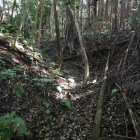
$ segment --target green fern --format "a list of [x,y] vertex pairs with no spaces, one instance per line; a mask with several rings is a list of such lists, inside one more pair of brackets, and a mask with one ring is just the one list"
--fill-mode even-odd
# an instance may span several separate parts
[[30,133],[27,129],[25,122],[22,118],[18,117],[17,117],[15,112],[12,112],[11,114],[0,117],[0,140],[9,140],[12,135],[16,133],[19,135],[30,135]]
[[43,104],[45,108],[45,115],[48,121],[49,120],[52,118],[51,113],[50,107],[50,103],[46,102],[43,102]]
[[8,69],[4,71],[1,71],[0,74],[0,79],[4,79],[5,80],[14,76],[16,72],[14,70]]
[[22,94],[23,96],[24,91],[23,84],[21,83],[19,83],[13,87],[13,93],[17,95],[17,96],[21,98]]

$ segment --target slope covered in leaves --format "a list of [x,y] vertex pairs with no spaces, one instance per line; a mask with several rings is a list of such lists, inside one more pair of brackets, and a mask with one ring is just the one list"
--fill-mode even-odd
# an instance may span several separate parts
[[0,114],[4,115],[16,110],[16,114],[26,120],[27,126],[31,133],[31,136],[19,136],[15,135],[10,139],[30,139],[69,140],[67,139],[76,140],[92,140],[92,132],[94,119],[96,111],[99,94],[104,75],[105,64],[107,60],[108,52],[111,51],[111,55],[109,67],[108,80],[108,88],[105,94],[105,98],[103,110],[100,139],[115,140],[123,140],[129,137],[137,139],[127,108],[123,99],[121,93],[116,85],[117,83],[124,90],[131,106],[137,117],[140,117],[139,109],[140,111],[139,103],[140,105],[139,82],[140,76],[139,65],[140,67],[138,54],[136,48],[136,37],[133,41],[133,44],[128,56],[127,63],[124,69],[120,69],[118,73],[118,69],[121,58],[124,57],[126,50],[130,42],[132,34],[126,35],[120,33],[109,36],[108,35],[92,36],[86,37],[86,48],[89,60],[90,70],[90,82],[86,85],[82,85],[83,75],[84,75],[83,62],[81,56],[78,54],[70,55],[68,49],[66,49],[62,39],[61,44],[64,48],[64,63],[61,73],[58,66],[52,60],[56,61],[56,49],[55,42],[44,42],[42,51],[43,59],[40,63],[35,59],[31,59],[22,53],[8,48],[2,44],[0,46]]

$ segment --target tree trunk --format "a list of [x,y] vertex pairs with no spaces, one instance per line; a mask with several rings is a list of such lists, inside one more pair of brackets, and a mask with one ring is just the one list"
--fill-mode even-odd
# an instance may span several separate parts
[[54,8],[53,3],[51,7],[50,18],[50,30],[51,36],[51,40],[53,40],[55,36],[54,32],[55,32],[54,20],[53,16],[54,18],[53,13],[54,15],[53,11],[54,13]]
[[13,18],[14,8],[15,10],[16,4],[16,0],[14,0],[12,8],[12,10],[10,18],[10,24],[12,24]]
[[114,0],[113,3],[113,15],[112,19],[113,19],[112,25],[112,29],[115,31],[117,31],[118,30],[117,25],[117,14],[118,4],[118,0]]
[[106,0],[105,9],[105,15],[104,19],[106,24],[106,28],[108,28],[108,21],[109,23],[108,18],[108,0]]
[[22,18],[20,24],[18,31],[16,34],[15,39],[14,37],[14,42],[13,47],[17,46],[16,45],[16,44],[18,37],[19,33],[20,34],[22,27],[24,23],[27,12],[27,8],[28,6],[29,0],[27,0],[25,4],[25,8],[24,9]]
[[99,0],[93,0],[93,11],[94,19],[98,18],[97,17],[97,1]]
[[58,54],[58,58],[60,63],[60,66],[62,66],[62,52],[60,44],[60,38],[59,25],[58,17],[56,7],[56,0],[53,0],[54,10],[55,26],[56,34],[56,41]]
[[1,20],[0,18],[1,23],[3,23],[7,21],[6,16],[6,4],[5,0],[2,0],[3,6],[2,13],[1,14],[1,18],[0,16]]
[[40,47],[41,45],[40,46],[41,41],[42,33],[41,35],[42,31],[42,24],[43,20],[44,8],[44,0],[41,0],[40,3],[40,11],[41,11],[39,19],[39,24],[38,35],[38,39],[37,46]]
[[76,28],[76,29],[78,33],[79,40],[81,49],[81,53],[83,57],[85,66],[84,65],[85,70],[84,83],[88,83],[87,82],[89,79],[89,69],[88,60],[85,49],[83,42],[83,41],[80,31],[78,23],[76,16],[74,16],[74,13],[71,7],[69,6],[68,6],[70,11],[73,16]]
[[81,0],[80,6],[81,4],[80,15],[80,25],[81,23],[80,29],[82,35],[83,25],[83,19],[82,15],[83,11],[83,0]]

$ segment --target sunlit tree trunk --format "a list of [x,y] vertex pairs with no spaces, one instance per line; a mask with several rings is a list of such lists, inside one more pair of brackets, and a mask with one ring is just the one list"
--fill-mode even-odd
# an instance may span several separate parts
[[73,17],[77,32],[78,32],[79,43],[80,43],[81,54],[83,57],[84,63],[85,67],[84,65],[85,74],[84,79],[84,83],[88,83],[87,82],[89,79],[89,69],[88,60],[85,49],[82,37],[80,31],[80,30],[76,16],[75,16],[73,11],[71,7],[69,6],[68,6],[71,13]]

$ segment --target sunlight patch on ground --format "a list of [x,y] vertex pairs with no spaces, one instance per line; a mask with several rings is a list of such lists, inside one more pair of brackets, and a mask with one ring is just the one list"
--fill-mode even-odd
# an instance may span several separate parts
[[79,84],[77,83],[76,83],[75,79],[72,77],[71,77],[67,79],[61,77],[61,78],[57,80],[58,86],[56,88],[58,92],[55,93],[56,99],[59,99],[66,98],[70,95],[71,97],[70,93],[67,93],[69,92],[64,90],[71,89],[72,90],[73,89]]

